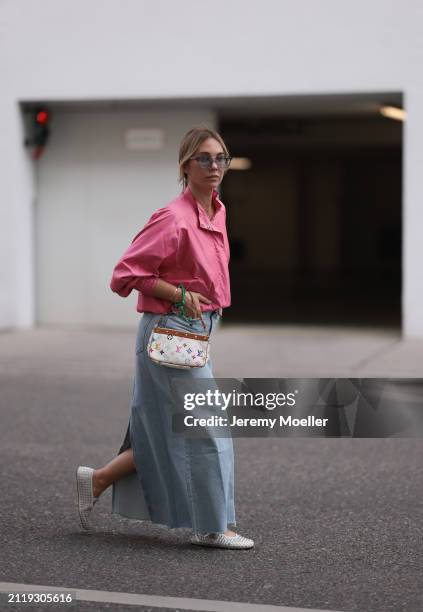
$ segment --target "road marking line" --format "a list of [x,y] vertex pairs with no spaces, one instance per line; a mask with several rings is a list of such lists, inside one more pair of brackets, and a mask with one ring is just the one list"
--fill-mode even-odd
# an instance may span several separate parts
[[64,587],[28,584],[0,582],[0,592],[33,591],[62,592],[75,592],[77,600],[96,602],[122,604],[138,606],[145,606],[175,608],[181,610],[192,610],[208,612],[337,612],[334,611],[287,607],[264,604],[250,604],[241,602],[217,601],[202,599],[195,599],[165,596],[159,596],[119,592],[78,589],[74,587]]

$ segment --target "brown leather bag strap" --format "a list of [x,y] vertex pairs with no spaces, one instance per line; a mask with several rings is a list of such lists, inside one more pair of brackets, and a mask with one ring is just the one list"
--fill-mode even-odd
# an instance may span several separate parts
[[209,335],[197,334],[198,333],[189,332],[163,327],[156,326],[154,329],[155,333],[181,337],[198,340],[205,341],[209,341]]

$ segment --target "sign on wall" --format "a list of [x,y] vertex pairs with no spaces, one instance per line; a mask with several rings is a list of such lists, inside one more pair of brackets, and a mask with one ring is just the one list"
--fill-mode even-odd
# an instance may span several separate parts
[[156,151],[162,149],[164,145],[164,130],[160,128],[133,128],[125,131],[124,136],[125,147],[129,150],[150,151]]

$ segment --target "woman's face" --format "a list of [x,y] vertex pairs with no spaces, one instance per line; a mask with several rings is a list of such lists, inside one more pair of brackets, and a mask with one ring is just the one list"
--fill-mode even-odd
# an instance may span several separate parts
[[[197,160],[191,158],[185,165],[185,171],[188,176],[188,182],[195,188],[202,190],[209,188],[216,188],[222,180],[225,172],[225,168],[219,168],[215,160],[206,168],[202,168]],[[219,142],[213,138],[208,138],[201,144],[195,152],[192,157],[203,155],[208,155],[213,158],[220,154],[226,155]]]

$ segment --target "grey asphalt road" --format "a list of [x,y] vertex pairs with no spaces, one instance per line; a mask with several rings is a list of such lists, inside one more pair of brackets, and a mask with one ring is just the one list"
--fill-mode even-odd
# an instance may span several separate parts
[[[234,438],[236,457],[236,506],[239,532],[255,539],[256,547],[248,551],[225,551],[190,546],[188,529],[175,530],[111,517],[111,490],[107,491],[95,508],[93,534],[81,531],[76,510],[75,469],[79,464],[98,467],[116,454],[127,427],[132,379],[134,331],[44,330],[0,334],[0,407],[1,513],[0,581],[203,599],[358,612],[420,612],[423,608],[423,443],[419,438],[361,439],[281,438]],[[359,348],[355,334],[351,341],[357,364],[370,364],[379,375],[385,370],[374,361],[376,354],[390,363],[385,351],[401,349],[396,338],[381,335],[367,339],[366,348]],[[81,609],[125,609],[121,606],[85,604]],[[304,375],[319,374],[313,363],[303,364]],[[330,372],[330,359],[337,360],[334,347],[325,367]],[[222,333],[218,352],[229,339]],[[342,351],[347,351],[348,339],[343,337]],[[316,335],[310,339],[317,356]],[[301,351],[306,354],[305,338],[301,339]],[[324,332],[318,338],[324,352]],[[226,374],[221,360],[218,375]],[[225,375],[236,376],[234,367]]]

